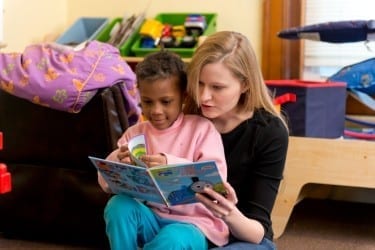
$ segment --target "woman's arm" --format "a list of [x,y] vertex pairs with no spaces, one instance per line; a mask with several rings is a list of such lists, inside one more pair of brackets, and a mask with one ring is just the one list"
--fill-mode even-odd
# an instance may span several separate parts
[[[207,189],[207,194],[212,197],[210,200],[198,194],[198,199],[216,215],[223,218],[229,227],[233,236],[239,240],[255,243],[259,243],[266,236],[272,240],[272,233],[270,217],[282,176],[285,162],[288,143],[288,133],[284,126],[275,118],[267,125],[261,125],[257,128],[251,127],[252,130],[257,132],[249,133],[249,137],[244,136],[238,139],[237,148],[245,149],[241,152],[235,152],[235,158],[231,155],[227,158],[229,169],[231,176],[229,180],[233,185],[234,189],[229,185],[227,189],[229,194],[226,198]],[[213,203],[212,200],[217,200],[217,203]]]

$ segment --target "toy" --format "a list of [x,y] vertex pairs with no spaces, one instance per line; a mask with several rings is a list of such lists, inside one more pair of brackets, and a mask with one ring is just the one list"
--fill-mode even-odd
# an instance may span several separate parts
[[185,22],[184,24],[187,35],[197,37],[201,35],[202,35],[205,30],[207,25],[206,22],[205,16],[197,14],[191,14],[186,17]]
[[11,191],[11,174],[7,171],[7,167],[4,163],[0,163],[0,194],[3,194]]
[[168,24],[165,24],[163,28],[160,41],[160,45],[165,47],[166,48],[170,48],[175,47],[175,42],[176,40],[174,36],[173,35],[173,29],[172,25]]
[[163,48],[171,48],[175,47],[175,45],[176,39],[174,37],[170,36],[164,36],[166,37],[162,37],[160,41],[160,45],[163,46],[165,47]]
[[142,25],[139,33],[140,33],[141,36],[145,38],[150,38],[154,40],[154,44],[156,45],[158,44],[161,37],[162,31],[163,33],[164,26],[160,21],[153,19],[147,19]]
[[184,36],[181,40],[180,47],[187,48],[193,48],[196,44],[196,40],[194,36]]
[[[7,167],[4,163],[0,163],[0,194],[3,194],[11,191],[11,174],[7,171]],[[1,131],[0,133],[0,150],[4,149],[3,148],[3,135]]]
[[173,34],[172,35],[173,29],[172,25],[168,24],[164,24],[161,35],[161,37],[171,37]]
[[140,30],[140,34],[142,37],[141,48],[151,48],[160,46],[166,48],[192,48],[196,45],[198,37],[202,35],[205,30],[207,25],[205,16],[197,14],[186,15],[183,25],[174,25],[167,23],[163,23],[155,19],[147,19],[143,24]]
[[172,28],[172,36],[177,38],[181,38],[185,36],[186,34],[185,28],[184,25],[174,25]]

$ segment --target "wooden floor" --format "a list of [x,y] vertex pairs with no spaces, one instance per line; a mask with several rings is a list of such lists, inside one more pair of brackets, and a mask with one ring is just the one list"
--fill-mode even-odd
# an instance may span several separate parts
[[[291,217],[284,233],[280,238],[276,240],[276,244],[279,250],[375,250],[375,204],[344,202],[340,201],[309,199],[305,199],[295,206]],[[99,247],[73,245],[69,244],[26,241],[14,239],[10,240],[0,236],[0,249],[13,249],[18,250],[25,249],[30,249],[77,250],[91,250],[104,249]]]

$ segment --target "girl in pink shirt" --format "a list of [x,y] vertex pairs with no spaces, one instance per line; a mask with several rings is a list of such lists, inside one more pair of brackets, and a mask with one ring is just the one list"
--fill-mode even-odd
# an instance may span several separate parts
[[[127,144],[130,138],[143,133],[147,141],[147,154],[140,159],[150,167],[159,165],[210,160],[216,160],[222,179],[226,180],[227,174],[224,151],[220,135],[209,120],[200,116],[183,114],[182,109],[187,83],[185,65],[179,56],[167,51],[161,51],[148,55],[142,62],[137,65],[136,74],[141,100],[142,111],[146,121],[137,124],[129,128],[118,141],[119,148],[111,153],[106,159],[130,163]],[[140,246],[144,249],[160,250],[175,249],[207,249],[210,243],[221,247],[228,242],[229,231],[226,225],[222,220],[200,203],[196,203],[169,207],[163,205],[147,202],[141,202],[125,195],[114,195],[107,204],[104,215],[107,235],[112,249],[136,249]],[[102,177],[98,172],[98,182],[105,192],[112,192]]]

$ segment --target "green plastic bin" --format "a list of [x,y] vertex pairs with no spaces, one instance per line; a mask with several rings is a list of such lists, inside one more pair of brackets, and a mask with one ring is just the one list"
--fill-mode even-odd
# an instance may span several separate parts
[[[131,50],[131,46],[140,35],[139,34],[140,26],[120,47],[119,49],[121,56],[134,56],[134,55]],[[96,40],[97,40],[101,42],[105,42],[109,41],[110,37],[110,33],[114,26],[118,23],[122,22],[123,18],[119,17],[114,19],[107,25],[107,26],[103,28],[96,38]]]
[[[167,23],[173,25],[184,25],[185,19],[188,15],[195,14],[199,14],[205,16],[207,27],[202,35],[205,36],[216,32],[216,25],[217,13],[160,13],[153,19],[155,19],[163,23]],[[140,34],[136,39],[131,48],[132,53],[137,57],[143,57],[148,54],[160,50],[160,48],[141,48],[141,38]],[[181,57],[188,58],[192,57],[193,54],[197,47],[197,45],[192,48],[167,48],[167,50],[172,51],[180,55]]]

